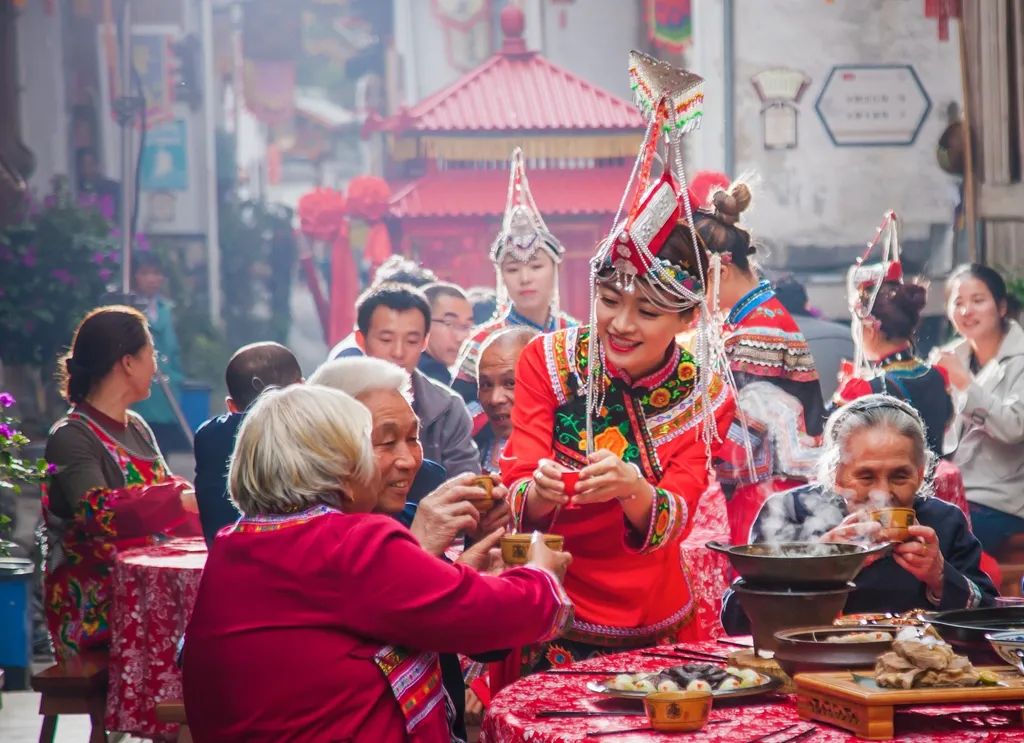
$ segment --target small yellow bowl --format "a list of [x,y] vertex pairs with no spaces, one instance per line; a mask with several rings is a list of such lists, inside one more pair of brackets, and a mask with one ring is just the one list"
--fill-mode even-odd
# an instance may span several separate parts
[[712,693],[708,691],[677,691],[675,692],[654,692],[644,698],[645,711],[652,728],[659,731],[695,731],[705,727],[712,707]]
[[[518,533],[502,535],[500,542],[502,558],[506,565],[523,565],[527,563],[529,550],[532,539],[532,533]],[[547,547],[554,551],[562,551],[564,541],[562,535],[552,534],[544,534],[543,539]]]
[[888,541],[897,542],[907,541],[910,537],[908,528],[916,523],[916,514],[913,508],[892,507],[872,511],[868,514],[871,519],[881,524],[884,538]]

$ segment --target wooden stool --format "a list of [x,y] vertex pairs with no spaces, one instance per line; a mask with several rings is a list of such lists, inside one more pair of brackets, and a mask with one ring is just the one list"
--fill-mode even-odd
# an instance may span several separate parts
[[90,743],[106,743],[107,739],[104,722],[108,681],[108,655],[105,651],[84,653],[48,668],[31,678],[31,687],[41,694],[40,713],[44,717],[39,739],[40,743],[53,743],[58,717],[63,714],[89,714],[91,721]]
[[180,743],[192,743],[192,739],[186,717],[184,704],[182,700],[171,700],[163,702],[157,704],[155,709],[156,719],[161,722],[179,725],[177,741]]

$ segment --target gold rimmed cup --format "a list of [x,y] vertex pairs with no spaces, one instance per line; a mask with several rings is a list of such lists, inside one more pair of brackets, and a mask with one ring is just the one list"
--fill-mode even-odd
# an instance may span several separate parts
[[671,691],[669,692],[655,692],[647,695],[644,699],[644,708],[652,728],[658,731],[698,731],[706,725],[712,706],[712,693],[708,691]]
[[[506,534],[501,537],[500,543],[502,558],[506,565],[523,565],[528,562],[529,550],[533,535],[529,533],[517,533],[515,534]],[[562,551],[564,542],[563,536],[555,534],[544,534],[542,538],[547,547],[553,551]]]
[[904,542],[910,539],[909,527],[916,523],[916,514],[913,508],[895,507],[890,507],[871,511],[868,517],[881,524],[883,537],[886,541],[895,542]]

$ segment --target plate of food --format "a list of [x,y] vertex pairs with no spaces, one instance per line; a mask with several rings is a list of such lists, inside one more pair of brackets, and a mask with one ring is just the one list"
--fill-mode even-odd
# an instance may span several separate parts
[[589,682],[587,686],[588,690],[608,696],[629,699],[642,699],[655,691],[680,691],[693,690],[710,691],[715,699],[725,699],[743,697],[766,693],[780,687],[780,682],[755,670],[701,663],[689,663],[671,667],[657,672],[622,674],[599,681]]

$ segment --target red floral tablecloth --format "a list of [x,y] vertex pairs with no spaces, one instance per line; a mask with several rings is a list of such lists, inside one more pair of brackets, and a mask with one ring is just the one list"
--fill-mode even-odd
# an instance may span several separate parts
[[713,483],[701,498],[700,504],[694,516],[692,530],[681,546],[681,559],[696,606],[694,621],[698,639],[714,639],[725,634],[720,617],[723,596],[731,581],[731,566],[726,556],[705,547],[708,541],[728,542],[729,533],[726,500],[718,483]]
[[[647,727],[644,715],[571,718],[537,718],[537,713],[543,710],[640,710],[639,703],[608,699],[585,689],[587,683],[602,676],[541,674],[519,680],[498,694],[489,707],[481,730],[481,743],[567,743],[594,740],[585,736],[590,732]],[[725,743],[745,743],[753,738],[796,725],[764,742],[780,741],[810,728],[814,729],[813,735],[803,739],[805,743],[842,743],[859,740],[852,735],[823,723],[802,721],[798,716],[794,696],[775,694],[714,706],[710,719],[712,723],[699,732],[687,734],[660,734],[648,732],[610,736],[607,740],[622,743],[687,741]],[[1024,740],[1019,711],[1008,707],[985,712],[979,709],[944,706],[909,708],[897,711],[894,728],[899,740],[974,743],[1007,743]],[[674,664],[671,660],[645,657],[634,651],[577,663],[573,668],[578,670],[627,671],[653,671]],[[714,642],[700,642],[688,646],[708,652],[728,654],[730,648]]]
[[[747,485],[737,488],[732,499],[728,503],[728,517],[730,524],[730,532],[733,544],[745,544],[749,542],[749,533],[755,519],[765,501],[775,493],[797,485],[797,481],[785,480],[778,478],[754,485]],[[958,467],[950,462],[943,460],[937,464],[933,479],[933,488],[935,496],[958,507],[965,515],[970,526],[970,516],[962,477]]]
[[172,540],[161,545],[125,551],[117,556],[113,579],[114,590],[111,623],[112,635],[109,668],[110,683],[107,701],[106,725],[108,729],[143,737],[173,737],[177,726],[158,723],[154,717],[157,702],[182,698],[181,674],[175,662],[177,644],[184,631],[193,608],[207,554],[203,538]]

